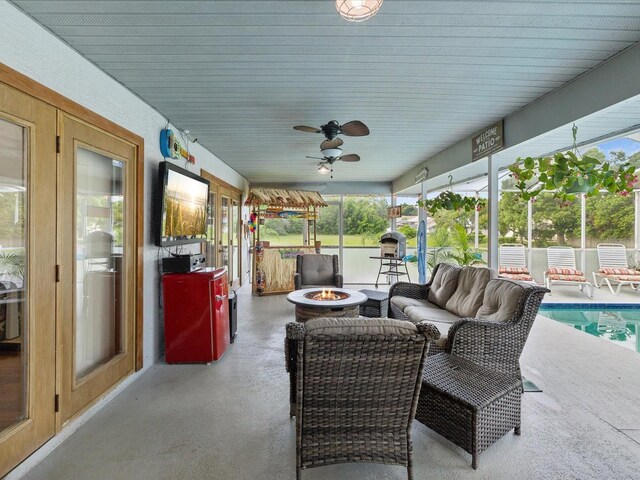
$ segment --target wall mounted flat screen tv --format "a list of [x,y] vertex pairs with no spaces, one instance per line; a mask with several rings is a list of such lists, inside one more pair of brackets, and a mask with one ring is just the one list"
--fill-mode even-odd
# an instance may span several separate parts
[[209,193],[209,182],[203,178],[171,163],[166,161],[159,164],[159,196],[157,217],[158,221],[156,242],[157,246],[168,246],[204,242],[207,237],[206,232],[207,208]]

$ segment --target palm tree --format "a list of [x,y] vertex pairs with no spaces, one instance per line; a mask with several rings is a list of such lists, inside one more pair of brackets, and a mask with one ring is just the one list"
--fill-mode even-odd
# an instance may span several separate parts
[[470,238],[469,234],[464,226],[460,224],[455,224],[453,230],[451,237],[451,242],[453,245],[453,252],[450,252],[450,258],[455,261],[459,265],[464,266],[468,266],[480,264],[486,264],[481,255],[475,248],[470,247]]

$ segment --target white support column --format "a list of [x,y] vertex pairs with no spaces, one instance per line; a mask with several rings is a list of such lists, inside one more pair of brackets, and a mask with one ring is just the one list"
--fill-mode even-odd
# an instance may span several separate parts
[[344,264],[343,234],[343,224],[344,199],[344,195],[340,195],[339,211],[338,220],[338,233],[339,255],[339,265],[340,271],[343,275],[343,281],[345,277]]
[[[428,238],[427,229],[425,228],[425,233],[424,240],[422,244],[425,253],[423,266],[425,274],[425,278],[422,278],[419,274],[418,283],[426,283],[428,275],[426,262],[427,258]],[[419,208],[418,213],[418,226],[423,220],[425,223],[425,227],[427,226],[427,211],[423,208]],[[427,198],[427,193],[426,182],[421,182],[421,199],[424,200]],[[416,255],[421,245],[418,245],[419,237],[418,235],[416,246]],[[420,271],[420,267],[418,267],[418,272]]]
[[490,268],[498,269],[498,200],[499,202],[498,167],[490,154],[488,157],[488,264]]
[[[477,251],[479,248],[479,211],[476,209],[474,213],[474,247]],[[479,193],[475,191],[475,195],[476,201],[479,197]]]
[[531,199],[527,203],[527,239],[528,259],[528,263],[527,263],[530,273],[533,268],[533,244],[532,246],[533,238],[533,203]]
[[[634,245],[635,249],[634,256],[634,260],[635,262],[635,257],[640,249],[640,191],[635,191],[635,206],[634,211],[635,223],[634,234],[635,232],[634,239]],[[640,334],[636,336],[640,339]]]
[[[391,219],[391,231],[396,231],[397,224],[396,220],[397,220],[395,217]],[[391,206],[394,207],[397,205],[397,196],[394,194],[392,194],[391,197]]]
[[584,272],[586,272],[586,194],[580,194],[581,210],[581,264],[580,269]]

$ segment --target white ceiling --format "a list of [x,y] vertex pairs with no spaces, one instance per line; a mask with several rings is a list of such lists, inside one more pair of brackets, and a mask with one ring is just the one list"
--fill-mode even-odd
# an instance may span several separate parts
[[253,182],[315,182],[325,178],[315,174],[315,162],[303,157],[318,154],[321,136],[292,130],[295,124],[318,126],[334,118],[341,123],[358,118],[370,127],[370,137],[345,137],[344,153],[359,153],[363,160],[358,164],[337,163],[334,181],[390,181],[461,138],[518,109],[640,40],[640,3],[636,0],[602,1],[581,0],[547,1],[417,1],[387,0],[377,16],[363,24],[350,24],[337,16],[333,0],[257,1],[13,1],[18,6],[163,113],[178,127],[190,130],[201,143]]

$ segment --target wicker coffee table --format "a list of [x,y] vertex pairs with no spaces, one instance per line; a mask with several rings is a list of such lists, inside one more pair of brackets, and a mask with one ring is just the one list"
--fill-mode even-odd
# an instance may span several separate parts
[[[367,301],[367,296],[361,292],[347,289],[331,287],[317,287],[293,291],[287,295],[287,300],[295,305],[296,321],[303,323],[311,318],[324,317],[348,317],[357,318],[359,315],[359,305]],[[336,296],[324,299],[316,298],[323,290],[332,292],[330,293]]]

